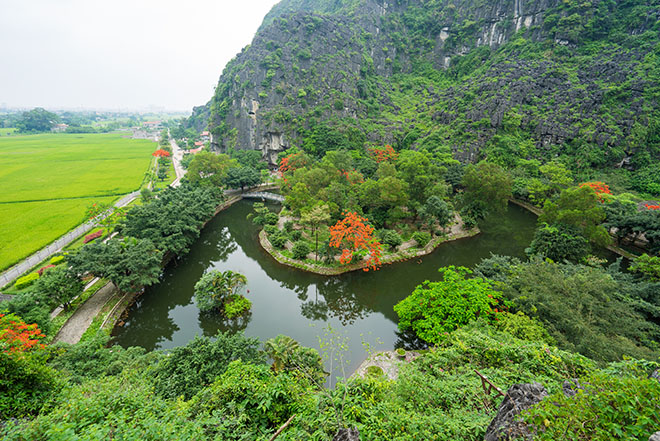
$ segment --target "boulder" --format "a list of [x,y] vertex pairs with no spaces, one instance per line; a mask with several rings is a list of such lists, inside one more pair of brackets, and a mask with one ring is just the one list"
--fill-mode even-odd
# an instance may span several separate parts
[[337,432],[333,438],[333,441],[360,441],[360,437],[359,432],[357,428],[353,427],[354,428],[340,428]]
[[650,379],[654,379],[660,382],[660,369],[658,369],[651,373],[649,376]]
[[660,431],[656,432],[650,436],[649,441],[660,441]]
[[527,439],[532,439],[533,430],[525,423],[518,420],[518,416],[522,411],[527,409],[538,403],[548,395],[544,386],[538,383],[533,383],[529,384],[517,384],[512,386],[507,392],[505,397],[500,405],[496,416],[486,430],[485,441],[502,441],[520,438]]

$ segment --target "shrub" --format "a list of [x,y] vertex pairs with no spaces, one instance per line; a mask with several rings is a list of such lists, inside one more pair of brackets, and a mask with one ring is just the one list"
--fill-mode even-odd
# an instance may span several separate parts
[[265,364],[265,356],[259,349],[260,343],[257,338],[246,338],[242,334],[218,333],[214,340],[207,337],[201,337],[197,336],[185,346],[174,348],[169,353],[157,366],[154,373],[154,388],[156,393],[166,398],[175,398],[180,396],[189,399],[219,376],[223,374],[231,361],[241,359],[246,363]]
[[427,232],[418,232],[420,231],[413,233],[412,238],[417,244],[420,248],[422,248],[428,244],[428,243],[431,239],[431,234]]
[[264,230],[269,236],[274,234],[278,232],[279,230],[276,225],[265,225],[264,228]]
[[499,330],[522,340],[537,342],[544,342],[553,345],[557,344],[541,323],[536,320],[529,317],[522,312],[518,311],[517,313],[503,312],[497,316],[497,321],[493,323],[494,327]]
[[492,290],[493,282],[477,277],[465,278],[473,272],[467,268],[450,266],[438,269],[444,280],[437,282],[426,281],[416,287],[412,294],[393,307],[399,318],[398,328],[402,331],[412,330],[417,336],[427,342],[436,344],[442,341],[446,334],[480,317],[487,319],[497,312],[499,292]]
[[264,220],[265,218],[265,223],[269,225],[275,225],[278,223],[279,217],[276,213],[270,212],[265,215]]
[[19,279],[16,280],[15,285],[14,283],[15,288],[21,290],[30,286],[39,278],[39,274],[35,272],[19,278]]
[[628,439],[647,440],[660,426],[660,382],[654,379],[642,379],[628,376],[608,375],[601,372],[597,372],[580,381],[582,390],[574,396],[568,397],[561,392],[556,392],[523,414],[526,420],[540,428],[534,436],[534,440],[587,439],[596,441],[616,439]]
[[43,276],[44,271],[48,269],[53,268],[56,266],[54,265],[51,264],[44,266],[38,269],[37,273],[40,277]]
[[102,236],[103,234],[103,230],[100,230],[85,236],[83,243],[86,244]]
[[307,257],[306,256],[311,252],[309,245],[305,242],[301,241],[297,241],[294,245],[292,249],[292,252],[294,259],[303,260]]
[[292,232],[291,230],[290,236],[293,241],[297,241],[301,239],[302,235],[302,232],[299,230],[293,230]]
[[269,237],[269,240],[273,246],[274,247],[278,249],[283,249],[288,239],[286,235],[283,232],[279,231],[278,232],[274,234]]
[[65,257],[61,255],[59,256],[55,256],[50,259],[50,264],[53,265],[57,265],[62,262],[65,258]]
[[400,235],[396,231],[392,230],[381,230],[380,235],[382,242],[390,246],[391,249],[394,250],[402,243],[402,239]]
[[226,301],[224,305],[225,311],[225,316],[231,319],[247,314],[250,310],[252,305],[251,301],[245,297],[241,295],[233,295]]
[[36,323],[39,328],[46,334],[50,333],[51,323],[50,314],[52,303],[46,293],[30,289],[14,296],[10,301],[3,303],[2,307],[6,307],[8,311],[19,316],[27,323]]
[[369,376],[379,377],[384,376],[384,373],[382,368],[381,367],[372,365],[373,366],[368,366],[366,369],[366,374]]
[[284,224],[284,230],[289,233],[290,232],[293,230],[294,225],[293,221],[286,221]]

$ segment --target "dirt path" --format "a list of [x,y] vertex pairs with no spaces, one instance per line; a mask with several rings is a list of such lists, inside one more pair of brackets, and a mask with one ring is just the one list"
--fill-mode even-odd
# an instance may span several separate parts
[[74,313],[60,330],[52,342],[63,342],[73,344],[77,343],[91,324],[93,320],[99,313],[103,307],[109,300],[115,292],[116,288],[111,282],[100,289],[90,298]]

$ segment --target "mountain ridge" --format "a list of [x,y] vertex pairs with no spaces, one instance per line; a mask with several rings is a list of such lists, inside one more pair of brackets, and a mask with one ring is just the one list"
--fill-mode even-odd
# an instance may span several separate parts
[[[506,155],[547,160],[560,155],[576,156],[583,167],[616,166],[639,167],[658,157],[660,138],[658,106],[660,4],[654,1],[599,1],[589,2],[537,0],[396,1],[391,3],[374,0],[329,1],[319,0],[283,0],[270,11],[252,42],[225,67],[214,95],[207,105],[196,108],[189,124],[201,128],[208,122],[215,150],[259,149],[272,165],[281,151],[296,146],[317,154],[332,148],[361,148],[365,144],[392,144],[399,148],[420,148],[451,155],[466,162],[492,156],[506,162]],[[329,140],[319,148],[319,138]]]

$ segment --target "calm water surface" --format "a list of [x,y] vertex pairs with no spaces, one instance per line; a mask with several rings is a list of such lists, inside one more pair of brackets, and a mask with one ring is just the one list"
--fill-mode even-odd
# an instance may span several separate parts
[[[305,346],[319,348],[319,336],[323,336],[328,325],[342,337],[348,339],[350,370],[360,364],[366,356],[364,343],[368,343],[372,350],[388,350],[401,343],[397,334],[397,317],[392,307],[412,292],[415,286],[426,280],[437,280],[439,267],[450,265],[473,266],[492,253],[522,257],[533,237],[537,217],[521,208],[511,205],[506,213],[493,217],[482,223],[482,235],[444,244],[424,258],[385,266],[377,272],[353,272],[339,276],[327,277],[307,273],[276,263],[257,243],[257,228],[245,219],[252,210],[251,202],[241,201],[218,215],[208,224],[188,254],[165,268],[161,283],[148,288],[129,310],[125,324],[115,330],[116,342],[124,347],[141,346],[149,350],[170,348],[184,345],[196,335],[214,336],[218,330],[240,330],[263,341],[281,334],[291,336]],[[204,272],[212,269],[237,271],[247,276],[247,296],[253,303],[251,316],[239,322],[226,323],[217,315],[200,313],[192,298],[194,285]]]

